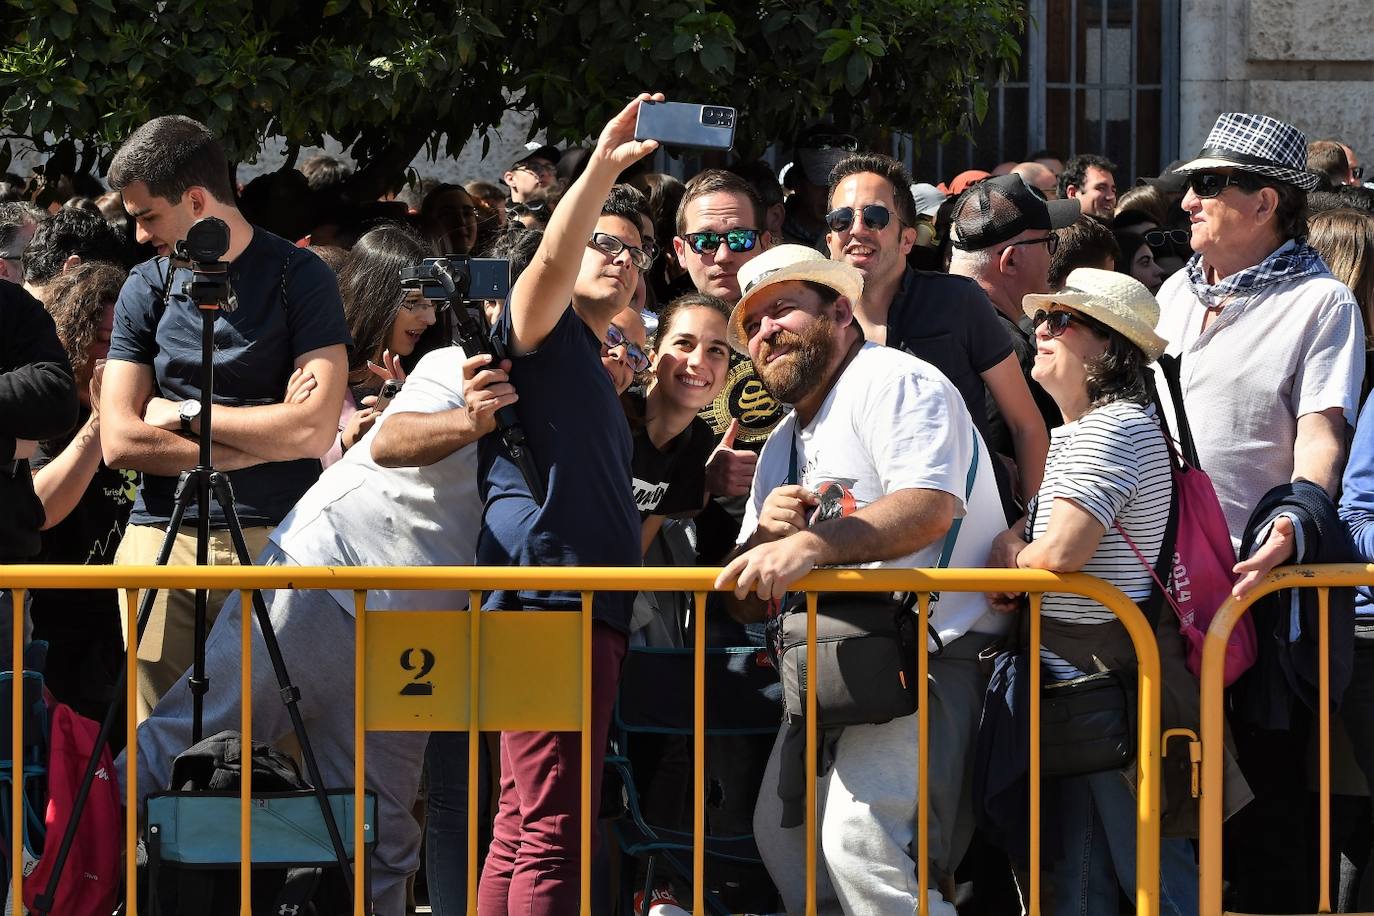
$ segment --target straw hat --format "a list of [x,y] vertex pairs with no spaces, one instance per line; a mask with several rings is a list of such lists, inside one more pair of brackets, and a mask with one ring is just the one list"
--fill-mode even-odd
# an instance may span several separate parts
[[857,269],[843,262],[828,259],[817,250],[804,245],[784,244],[767,250],[743,265],[737,273],[743,295],[730,314],[727,338],[732,348],[744,355],[748,355],[748,339],[743,330],[744,320],[749,307],[760,299],[769,288],[786,281],[809,281],[819,283],[833,289],[856,307],[862,294],[863,276]]
[[1053,304],[1068,306],[1120,333],[1143,351],[1149,361],[1153,361],[1163,354],[1168,342],[1153,331],[1159,317],[1159,307],[1154,297],[1142,283],[1123,273],[1092,268],[1078,268],[1069,273],[1064,289],[1056,293],[1027,295],[1023,297],[1023,308],[1027,316],[1033,317],[1037,311],[1046,310]]

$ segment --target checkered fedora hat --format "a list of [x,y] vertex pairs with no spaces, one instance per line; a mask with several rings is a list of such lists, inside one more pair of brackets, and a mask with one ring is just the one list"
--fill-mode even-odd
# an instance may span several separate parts
[[1197,158],[1177,167],[1176,171],[1186,174],[1215,168],[1231,168],[1264,176],[1310,191],[1318,186],[1321,177],[1306,170],[1307,138],[1303,132],[1291,125],[1267,116],[1247,113],[1224,113],[1218,118]]

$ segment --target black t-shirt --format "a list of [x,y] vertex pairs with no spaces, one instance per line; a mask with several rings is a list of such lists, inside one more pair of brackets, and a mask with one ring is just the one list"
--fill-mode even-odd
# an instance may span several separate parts
[[[570,306],[537,350],[513,359],[510,379],[521,397],[515,406],[547,495],[542,505],[536,503],[520,470],[495,434],[479,439],[479,485],[485,512],[475,553],[479,566],[592,566],[637,567],[642,565],[641,528],[631,489],[632,439],[617,393],[600,359],[601,341]],[[576,591],[539,592],[493,591],[484,601],[484,609],[580,609],[582,596]],[[634,594],[630,592],[599,591],[593,601],[593,618],[628,633]],[[492,333],[504,340],[511,338],[510,315],[507,308]]]
[[[139,473],[110,469],[102,460],[83,495],[73,509],[61,522],[41,533],[42,548],[36,562],[47,564],[109,565],[113,561],[139,487]],[[68,619],[77,616],[118,614],[118,592],[114,590],[63,590],[40,589],[32,591],[33,617],[40,623],[47,614]],[[69,436],[62,440],[41,443],[30,465],[35,471],[45,466],[62,452],[73,439]]]
[[[1036,350],[1030,318],[1023,315],[1016,323],[997,310],[997,317],[1010,336],[1014,351],[1035,403],[1048,429],[1056,428],[1064,423],[1058,407],[1048,393],[1030,375],[1034,362]],[[989,395],[986,400],[988,432],[987,443],[990,449],[999,454],[1014,457],[1015,451],[1009,430],[994,399]]]
[[972,418],[986,441],[989,434],[986,403],[988,399],[981,374],[1000,363],[1013,352],[1012,341],[983,290],[971,279],[947,274],[918,271],[908,268],[888,312],[887,325],[887,345],[910,353],[938,368],[959,390]]
[[[214,404],[237,407],[280,403],[298,356],[321,347],[351,343],[335,275],[317,256],[257,227],[248,246],[228,267],[236,308],[220,312],[215,321]],[[120,292],[108,358],[152,366],[158,394],[173,400],[201,399],[201,316],[195,305],[181,293],[183,282],[191,278],[191,271],[179,268],[171,280],[172,293],[164,311],[162,302],[167,259],[158,257],[135,267]],[[321,474],[317,458],[266,463],[228,473],[243,526],[275,526]],[[165,525],[170,517],[177,478],[148,475],[130,517],[133,524]],[[223,527],[223,513],[216,503],[211,514],[212,526]],[[194,502],[185,513],[186,523],[198,518]]]
[[705,465],[718,440],[706,421],[698,416],[661,450],[654,445],[643,419],[645,415],[645,391],[636,386],[622,396],[633,437],[632,471],[635,500],[641,519],[654,515],[672,516],[701,511],[705,500]]

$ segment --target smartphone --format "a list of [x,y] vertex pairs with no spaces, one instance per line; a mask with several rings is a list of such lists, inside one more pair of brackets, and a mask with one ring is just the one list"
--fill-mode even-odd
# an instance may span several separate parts
[[730,107],[694,104],[690,103],[645,101],[639,106],[635,135],[636,140],[654,139],[666,146],[688,149],[728,151],[732,149],[736,118],[736,109]]
[[388,379],[383,384],[375,402],[372,407],[379,413],[385,410],[389,404],[399,392],[402,386],[401,382],[394,379]]

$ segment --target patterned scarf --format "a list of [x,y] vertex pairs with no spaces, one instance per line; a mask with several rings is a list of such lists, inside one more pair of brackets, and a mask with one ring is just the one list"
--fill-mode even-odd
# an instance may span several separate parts
[[1318,252],[1303,240],[1282,246],[1257,265],[1242,270],[1213,285],[1207,284],[1201,264],[1201,254],[1195,254],[1186,265],[1188,279],[1194,295],[1208,308],[1216,310],[1232,297],[1252,295],[1273,284],[1330,272]]

